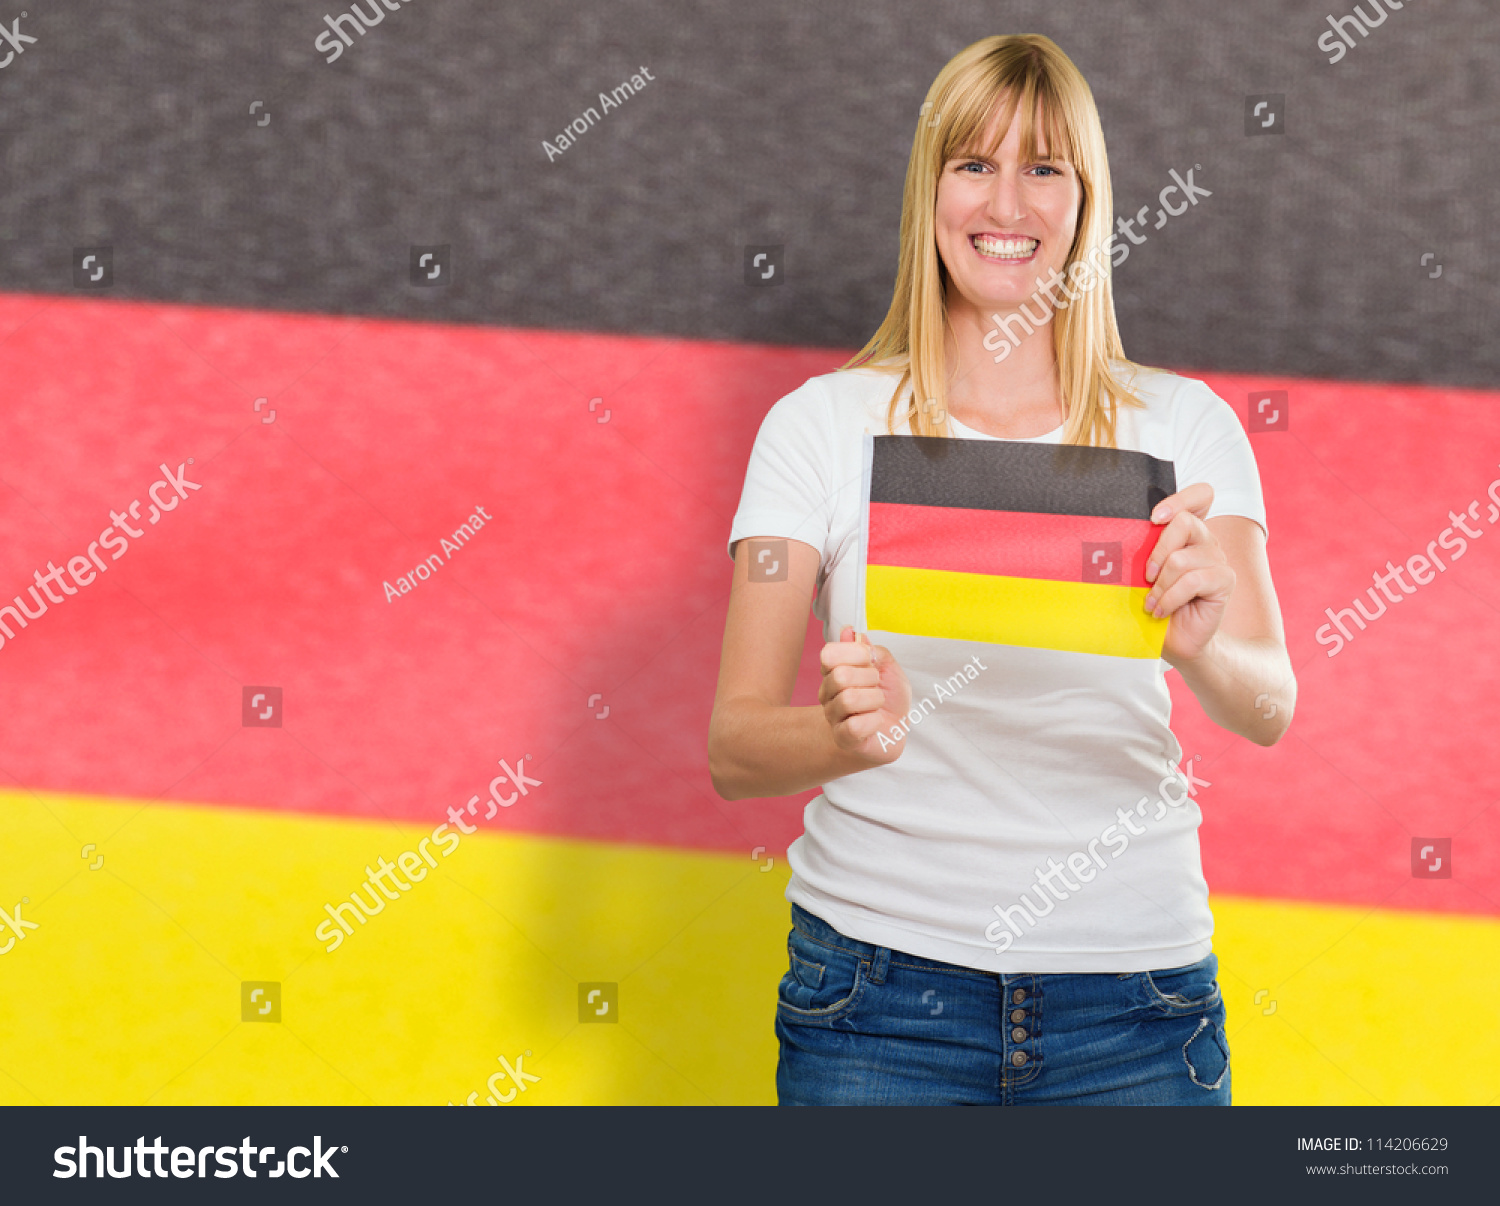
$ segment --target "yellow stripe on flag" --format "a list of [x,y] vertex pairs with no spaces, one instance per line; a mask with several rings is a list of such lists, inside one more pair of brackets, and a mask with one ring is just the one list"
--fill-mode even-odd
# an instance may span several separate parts
[[[347,897],[377,860],[415,849],[430,827],[231,808],[0,791],[0,907],[35,925],[0,961],[0,1104],[434,1104],[484,1098],[502,1056],[539,1078],[509,1104],[774,1104],[777,1048],[772,1026],[789,922],[784,861],[739,855],[478,832],[329,954],[312,935],[326,904]],[[1492,1104],[1500,1081],[1500,1030],[1482,1024],[1500,993],[1500,919],[1215,896],[1216,934],[1237,1104]],[[579,1022],[579,983],[618,983],[614,1023]],[[280,983],[280,1022],[243,1021],[243,981]]]
[[1169,620],[1154,618],[1143,609],[1147,588],[1096,583],[986,575],[897,566],[868,565],[866,580],[866,615],[870,630],[1008,645],[1042,648],[1134,658],[1160,658]]

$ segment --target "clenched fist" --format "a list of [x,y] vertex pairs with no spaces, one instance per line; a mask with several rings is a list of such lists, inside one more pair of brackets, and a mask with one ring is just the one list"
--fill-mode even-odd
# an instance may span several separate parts
[[912,693],[905,674],[888,649],[871,645],[863,634],[856,634],[853,628],[845,625],[837,642],[826,642],[821,652],[822,682],[818,696],[838,748],[864,757],[873,765],[889,764],[899,756],[906,742],[887,743],[884,750],[877,734],[898,724],[911,708]]

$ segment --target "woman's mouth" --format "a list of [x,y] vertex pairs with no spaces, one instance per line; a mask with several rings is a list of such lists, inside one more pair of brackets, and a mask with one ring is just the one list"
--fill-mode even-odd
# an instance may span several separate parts
[[1000,237],[980,234],[969,237],[971,244],[982,257],[996,262],[1021,263],[1028,261],[1034,256],[1039,246],[1038,239],[1026,237]]

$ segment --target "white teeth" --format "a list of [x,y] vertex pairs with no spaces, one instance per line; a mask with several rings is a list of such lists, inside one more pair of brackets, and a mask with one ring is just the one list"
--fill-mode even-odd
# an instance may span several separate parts
[[1006,258],[1021,259],[1029,257],[1038,245],[1038,240],[1029,238],[1009,239],[1002,240],[983,236],[977,236],[972,239],[973,244],[980,253],[993,258]]

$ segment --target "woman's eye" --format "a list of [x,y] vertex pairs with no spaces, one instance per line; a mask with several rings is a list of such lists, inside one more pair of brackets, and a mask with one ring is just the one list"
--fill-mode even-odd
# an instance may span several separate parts
[[[965,161],[957,165],[956,171],[965,174],[973,174],[984,171],[989,170],[989,165],[980,161]],[[1063,172],[1057,168],[1047,164],[1040,164],[1033,166],[1032,171],[1049,173],[1054,176],[1063,176]]]

